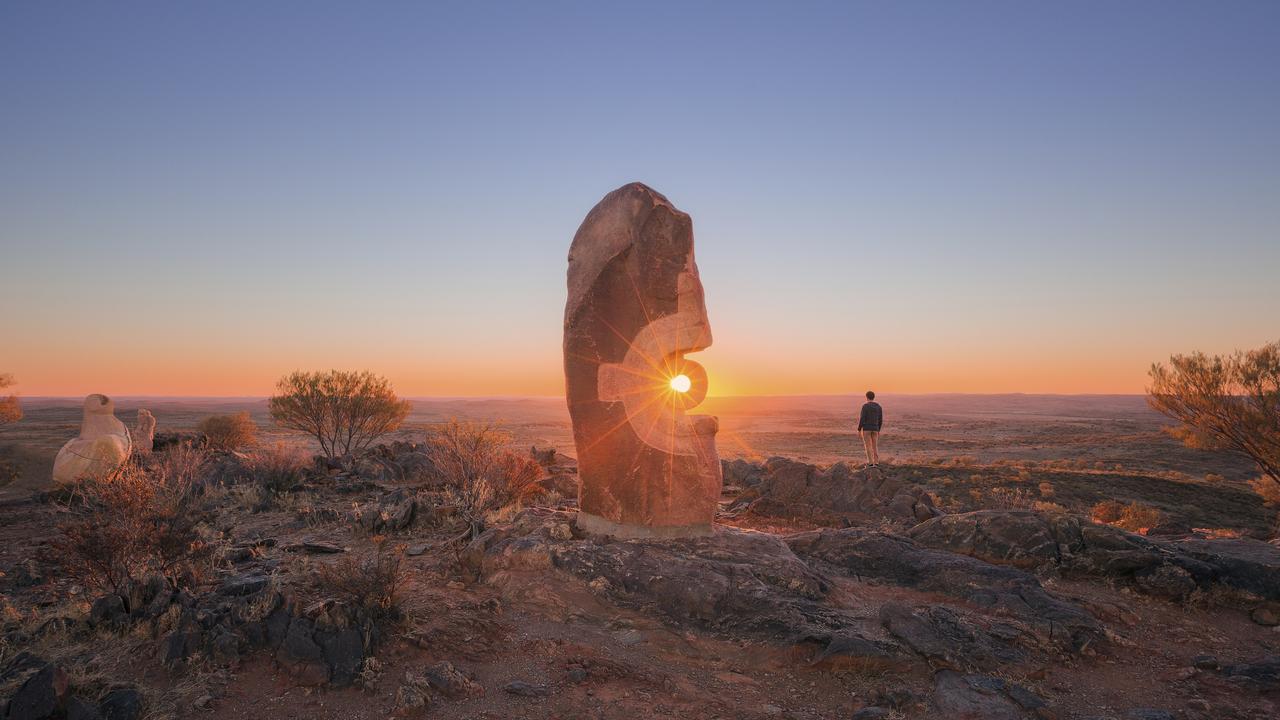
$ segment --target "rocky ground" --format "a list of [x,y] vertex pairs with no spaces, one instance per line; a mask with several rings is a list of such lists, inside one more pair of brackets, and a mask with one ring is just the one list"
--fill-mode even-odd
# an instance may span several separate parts
[[[317,463],[296,483],[270,499],[244,485],[241,455],[217,453],[201,468],[209,482],[198,507],[203,573],[178,585],[154,574],[104,592],[65,573],[56,556],[66,522],[81,512],[73,498],[19,498],[0,505],[0,614],[0,718],[216,718],[639,718],[1270,718],[1280,716],[1280,548],[1265,539],[1275,512],[1243,486],[1170,485],[1160,527],[1139,535],[1089,521],[1088,510],[1110,478],[1105,470],[1031,470],[1009,466],[891,465],[878,472],[776,459],[728,462],[720,523],[712,537],[626,542],[583,535],[575,526],[573,461],[553,451],[535,452],[548,493],[470,525],[417,446],[396,442],[341,466]],[[396,578],[398,603],[370,603],[368,590],[388,571]],[[1027,488],[1025,498],[991,490]]]

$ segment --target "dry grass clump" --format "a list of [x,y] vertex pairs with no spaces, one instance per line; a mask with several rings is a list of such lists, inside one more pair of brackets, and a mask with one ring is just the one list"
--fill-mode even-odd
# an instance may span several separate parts
[[197,430],[207,436],[209,448],[225,450],[235,450],[258,445],[258,427],[247,411],[229,415],[217,415],[204,418],[197,424]]
[[491,424],[465,423],[451,420],[433,432],[427,443],[427,452],[434,466],[457,503],[463,516],[469,522],[473,536],[482,529],[486,515],[523,501],[544,491],[540,484],[544,470],[525,453],[517,453],[509,450],[510,436]]
[[377,552],[373,555],[362,559],[354,556],[345,557],[332,563],[318,565],[313,572],[312,581],[320,592],[352,607],[360,609],[371,619],[378,621],[398,619],[401,615],[402,593],[406,578],[400,548],[387,549],[385,541],[379,538],[376,542]]
[[201,532],[200,472],[203,464],[198,451],[189,449],[167,453],[147,470],[131,464],[109,478],[81,482],[74,494],[82,502],[72,507],[69,518],[57,524],[60,535],[50,543],[51,560],[62,567],[64,572],[88,587],[119,592],[125,584],[159,572],[175,586],[193,585],[203,573],[203,563],[213,551]]
[[1112,500],[1106,500],[1095,504],[1091,511],[1091,516],[1094,522],[1116,526],[1131,532],[1142,533],[1151,528],[1159,526],[1165,519],[1164,513],[1157,509],[1137,502],[1123,503]]
[[300,448],[282,443],[259,448],[249,454],[244,463],[249,481],[266,495],[274,497],[290,490],[303,481],[307,467],[312,463],[310,457]]

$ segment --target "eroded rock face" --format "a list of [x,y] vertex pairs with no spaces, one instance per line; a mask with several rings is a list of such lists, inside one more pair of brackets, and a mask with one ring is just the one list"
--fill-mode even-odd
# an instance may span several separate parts
[[1049,566],[1068,574],[1130,581],[1142,592],[1181,601],[1197,588],[1206,590],[1217,583],[1270,600],[1280,600],[1280,547],[1248,538],[1160,541],[1070,515],[1012,510],[990,510],[942,516],[911,528],[907,535],[922,545],[978,558],[989,562],[1029,569]]
[[974,558],[922,547],[907,538],[862,528],[848,528],[837,530],[819,530],[788,536],[785,540],[795,554],[806,561],[823,563],[854,577],[950,596],[1017,621],[1021,626],[1001,629],[1000,634],[1015,634],[1025,630],[1035,635],[1025,639],[1066,650],[1077,649],[1102,641],[1104,633],[1096,619],[1081,607],[1050,595],[1033,576],[1013,568],[997,566]]
[[629,537],[710,534],[722,480],[715,444],[716,419],[685,414],[707,395],[706,370],[684,356],[710,346],[712,338],[696,263],[691,220],[660,194],[640,183],[631,183],[607,195],[590,211],[574,238],[569,254],[568,291],[564,325],[564,355],[567,397],[579,462],[581,526],[589,531]]
[[56,457],[53,469],[53,481],[61,486],[85,478],[99,478],[111,474],[120,468],[128,458],[132,450],[131,436],[127,428],[114,414],[114,403],[109,397],[99,394],[86,396],[80,435],[63,446]]
[[[719,525],[711,536],[622,539],[572,533],[575,513],[534,507],[476,537],[464,553],[464,562],[484,580],[515,594],[530,593],[530,587],[560,572],[577,579],[593,593],[619,605],[657,612],[674,622],[692,622],[707,629],[749,635],[788,647],[815,665],[885,670],[924,662],[933,667],[967,672],[988,671],[1041,654],[1055,655],[1099,647],[1105,632],[1085,609],[1049,594],[1035,578],[1021,571],[919,546],[900,536],[853,529],[804,533],[784,538]],[[874,605],[848,606],[846,594],[869,582],[907,589],[876,612]]]

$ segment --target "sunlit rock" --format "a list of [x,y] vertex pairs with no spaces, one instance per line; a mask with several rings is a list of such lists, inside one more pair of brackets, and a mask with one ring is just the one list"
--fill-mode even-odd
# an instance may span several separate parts
[[80,435],[65,444],[56,457],[53,469],[53,479],[56,484],[67,484],[83,478],[99,478],[110,474],[120,468],[128,458],[132,449],[130,433],[124,424],[114,416],[114,402],[105,395],[94,394],[86,397]]
[[589,531],[635,537],[703,534],[710,531],[722,483],[721,469],[715,445],[716,418],[685,413],[702,401],[708,391],[706,370],[684,356],[710,346],[712,338],[695,258],[691,218],[645,184],[632,183],[610,193],[591,210],[575,236],[570,251],[564,333],[564,354],[567,396],[578,456],[580,484],[579,526]]

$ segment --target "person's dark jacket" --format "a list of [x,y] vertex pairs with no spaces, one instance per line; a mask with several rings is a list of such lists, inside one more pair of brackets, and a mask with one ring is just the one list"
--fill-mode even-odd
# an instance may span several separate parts
[[858,426],[858,431],[871,431],[880,432],[883,420],[883,412],[881,406],[877,403],[873,401],[869,401],[862,405]]

